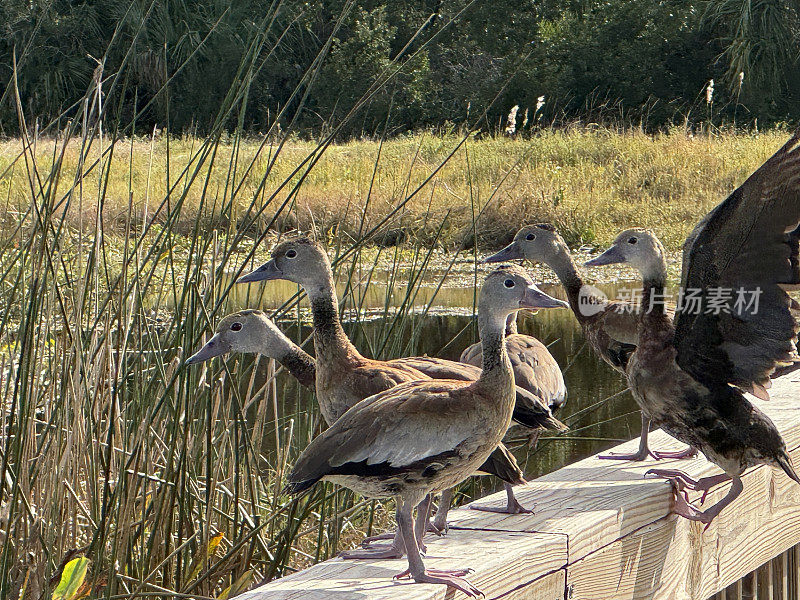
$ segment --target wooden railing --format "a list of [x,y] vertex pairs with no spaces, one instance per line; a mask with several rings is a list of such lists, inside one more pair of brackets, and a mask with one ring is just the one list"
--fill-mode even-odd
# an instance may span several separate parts
[[[531,515],[507,515],[460,509],[449,512],[450,530],[446,537],[429,536],[426,564],[430,568],[470,567],[475,570],[468,578],[491,598],[511,600],[619,600],[653,598],[668,600],[749,597],[743,586],[753,581],[751,573],[763,565],[781,564],[781,556],[800,542],[800,487],[775,468],[755,467],[744,475],[744,493],[708,527],[671,515],[672,491],[668,482],[643,476],[651,467],[679,467],[696,478],[720,472],[702,457],[680,461],[622,463],[590,457],[516,488],[518,500],[536,510]],[[466,597],[444,587],[392,581],[392,575],[406,568],[405,560],[364,562],[333,559],[240,595],[239,600],[425,600]],[[800,372],[774,380],[770,402],[756,401],[782,431],[796,466],[800,467]],[[677,449],[680,444],[659,430],[650,435],[654,449]],[[714,488],[705,501],[708,506],[725,495],[729,483]],[[634,451],[638,442],[634,440],[616,447],[615,451]],[[502,492],[480,500],[501,503],[506,499]],[[797,585],[787,586],[794,594],[768,596],[778,598],[797,597]],[[786,569],[798,569],[797,561],[786,559]],[[797,574],[787,573],[786,581],[797,581]]]

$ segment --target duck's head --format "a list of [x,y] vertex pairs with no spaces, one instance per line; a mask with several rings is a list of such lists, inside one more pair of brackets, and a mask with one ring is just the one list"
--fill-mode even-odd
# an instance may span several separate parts
[[621,263],[626,263],[640,271],[646,277],[662,273],[665,259],[665,253],[662,245],[653,232],[640,228],[630,228],[619,234],[611,246],[599,256],[586,262],[585,266],[591,267]]
[[324,249],[308,237],[303,236],[282,242],[275,247],[271,253],[272,258],[254,271],[239,278],[236,283],[249,283],[268,280],[281,279],[291,281],[304,287],[307,291],[320,283],[327,284],[330,278],[331,268],[330,262]]
[[481,307],[503,319],[503,324],[508,315],[521,309],[558,308],[568,307],[568,303],[550,296],[539,289],[524,269],[515,265],[502,265],[487,276],[481,289],[479,303]]
[[233,352],[244,353],[259,353],[274,358],[280,358],[285,351],[287,344],[292,344],[266,314],[258,310],[246,310],[228,315],[221,320],[213,337],[197,352],[186,360],[185,364],[194,364],[203,362],[215,357]]
[[520,259],[527,259],[534,262],[549,263],[567,248],[563,239],[552,225],[545,223],[540,224],[528,225],[519,230],[510,244],[495,254],[485,259],[484,263],[494,263]]

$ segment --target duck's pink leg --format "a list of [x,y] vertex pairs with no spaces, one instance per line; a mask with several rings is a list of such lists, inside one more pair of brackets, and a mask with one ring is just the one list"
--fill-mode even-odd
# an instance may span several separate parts
[[410,510],[408,503],[404,503],[397,513],[397,520],[406,547],[409,564],[409,568],[396,575],[395,579],[411,577],[418,583],[442,584],[461,591],[471,598],[477,598],[485,595],[467,580],[462,578],[471,570],[467,569],[439,570],[426,569],[418,549]]
[[696,491],[702,491],[703,495],[699,503],[703,504],[710,490],[713,486],[727,481],[732,478],[725,473],[702,478],[696,480],[679,470],[673,469],[650,469],[645,473],[645,477],[650,474],[670,480],[678,491],[683,491],[686,497],[685,490]]
[[523,507],[515,497],[513,490],[513,486],[507,483],[504,483],[504,487],[507,495],[507,504],[503,507],[499,507],[473,504],[469,506],[470,509],[482,511],[491,512],[510,514],[532,514],[534,510]]
[[732,479],[732,484],[728,494],[715,504],[704,511],[698,511],[695,507],[688,503],[680,493],[676,493],[676,498],[674,512],[679,515],[691,520],[701,522],[706,524],[704,531],[708,528],[715,517],[743,491],[743,484],[740,478],[736,477]]
[[[679,515],[691,520],[705,523],[707,528],[715,517],[743,491],[743,483],[739,477],[732,477],[726,474],[722,474],[701,478],[696,480],[682,472],[677,470],[661,469],[651,469],[644,475],[651,474],[668,479],[672,484],[676,494],[674,512]],[[700,511],[688,502],[687,490],[704,492],[700,502],[704,502],[708,493],[712,487],[729,480],[733,481],[730,490],[720,501],[704,511]]]
[[599,459],[614,460],[619,460],[642,461],[646,460],[650,454],[648,447],[648,436],[650,424],[650,418],[648,417],[642,411],[642,425],[639,449],[634,453],[610,453],[598,456]]
[[698,453],[697,449],[691,446],[683,450],[677,451],[650,451],[650,453],[656,460],[667,459],[682,459],[695,457]]
[[[405,549],[399,529],[393,534],[387,533],[365,539],[362,543],[362,549],[351,550],[342,552],[339,556],[346,559],[383,559],[402,558]],[[417,507],[417,517],[415,527],[418,547],[424,555],[427,550],[422,538],[427,529],[432,498],[429,494]],[[372,544],[373,540],[392,539],[391,544]]]

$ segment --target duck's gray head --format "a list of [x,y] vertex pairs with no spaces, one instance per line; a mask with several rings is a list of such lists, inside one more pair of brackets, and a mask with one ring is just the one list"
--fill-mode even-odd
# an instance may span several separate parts
[[504,262],[510,260],[525,259],[535,262],[549,264],[561,253],[568,248],[566,244],[553,226],[546,223],[524,226],[519,230],[510,244],[495,254],[486,258],[483,262],[490,263]]
[[186,364],[194,364],[203,362],[215,357],[233,352],[244,353],[257,353],[274,358],[280,358],[285,353],[287,345],[292,344],[266,314],[258,310],[246,310],[228,315],[221,320],[213,337],[197,352],[186,360]]
[[507,315],[521,309],[558,308],[569,307],[567,303],[552,297],[541,291],[524,269],[515,265],[502,265],[487,276],[482,287],[479,300],[480,305],[499,317],[502,317],[504,324]]
[[653,232],[642,228],[630,228],[619,234],[611,246],[599,256],[586,262],[585,266],[591,267],[621,263],[626,263],[639,271],[645,278],[662,274],[665,257],[665,252],[661,243]]
[[237,283],[249,283],[268,280],[281,279],[291,281],[302,286],[308,291],[316,285],[323,284],[327,285],[330,278],[331,268],[330,262],[324,249],[308,237],[304,236],[282,242],[275,247],[271,253],[272,258],[254,271],[239,278]]

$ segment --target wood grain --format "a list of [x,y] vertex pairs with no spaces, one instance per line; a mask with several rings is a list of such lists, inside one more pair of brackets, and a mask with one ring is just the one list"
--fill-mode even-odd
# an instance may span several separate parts
[[[531,583],[566,566],[567,548],[566,536],[550,534],[526,534],[506,532],[465,531],[451,532],[447,537],[429,541],[425,563],[428,568],[456,568],[469,567],[475,570],[467,579],[485,592],[488,598],[530,599],[535,600],[553,598],[554,579],[550,578],[539,588]],[[237,597],[241,600],[311,600],[315,599],[390,600],[439,600],[453,597],[454,592],[439,585],[416,584],[409,581],[392,581],[392,577],[406,568],[407,560],[362,561],[333,559],[304,571],[289,576]],[[563,583],[565,579],[563,575],[559,578],[563,598]],[[520,588],[527,588],[524,596]],[[514,595],[504,595],[514,591]]]
[[[428,540],[427,567],[474,567],[469,579],[490,597],[517,600],[672,599],[705,600],[800,541],[800,488],[780,471],[764,466],[746,472],[743,493],[708,529],[670,514],[673,498],[671,486],[664,480],[643,477],[649,468],[679,468],[696,478],[721,472],[704,458],[634,463],[600,460],[595,455],[514,489],[522,505],[534,506],[535,514],[505,515],[461,508],[450,512],[450,533],[444,538]],[[334,559],[239,596],[242,600],[337,600],[426,600],[464,597],[461,593],[436,586],[391,581],[392,575],[406,568],[405,560],[365,562]],[[796,466],[800,466],[800,374],[791,374],[774,381],[769,402],[753,400],[780,428]],[[650,434],[652,449],[679,449],[682,445],[659,430]],[[729,484],[720,484],[707,496],[706,506],[726,494]],[[504,504],[504,492],[481,499],[480,504]],[[637,449],[638,439],[612,449],[620,453]]]

